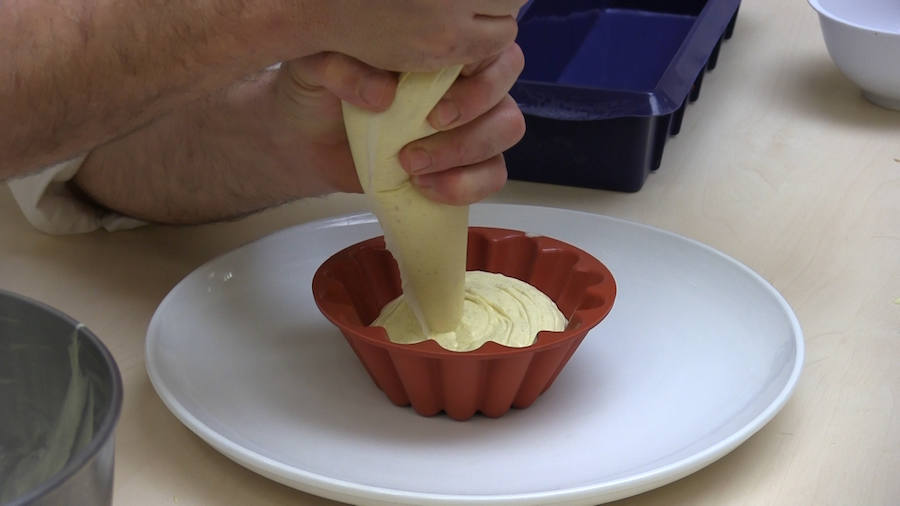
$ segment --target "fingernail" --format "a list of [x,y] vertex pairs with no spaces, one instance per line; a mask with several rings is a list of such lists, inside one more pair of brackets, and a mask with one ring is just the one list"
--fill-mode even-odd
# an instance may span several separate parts
[[370,78],[365,81],[360,91],[360,95],[364,102],[374,107],[381,107],[384,100],[386,89],[386,87],[381,79]]
[[452,99],[444,98],[437,105],[434,112],[435,117],[434,118],[438,128],[443,128],[448,126],[457,120],[460,116],[460,111]]
[[404,153],[405,163],[407,170],[412,174],[417,174],[422,172],[431,167],[432,163],[431,157],[428,152],[422,149],[413,149]]

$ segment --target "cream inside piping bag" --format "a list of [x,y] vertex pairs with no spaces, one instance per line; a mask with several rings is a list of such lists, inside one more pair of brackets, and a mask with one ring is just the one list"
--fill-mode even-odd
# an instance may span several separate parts
[[414,187],[398,159],[399,150],[406,144],[437,132],[427,122],[426,117],[457,78],[461,65],[431,73],[406,73],[401,75],[394,102],[388,110],[381,113],[368,112],[345,102],[343,112],[349,141],[360,182],[383,229],[387,247],[399,264],[403,291],[425,334],[449,332],[455,329],[461,318],[464,294],[468,217],[468,206],[452,206],[428,200]]
[[532,344],[537,333],[543,330],[559,331],[565,329],[566,321],[552,300],[531,285],[499,274],[465,272],[468,229],[468,206],[452,206],[435,202],[425,197],[414,187],[399,161],[398,153],[406,144],[437,132],[426,121],[427,116],[459,75],[461,67],[454,67],[431,73],[408,73],[401,75],[393,105],[383,113],[371,113],[344,102],[343,110],[346,129],[358,177],[384,232],[386,245],[398,263],[404,295],[387,305],[373,325],[384,326],[393,342],[412,343],[431,338],[444,348],[456,351],[474,350],[490,339],[515,348]]

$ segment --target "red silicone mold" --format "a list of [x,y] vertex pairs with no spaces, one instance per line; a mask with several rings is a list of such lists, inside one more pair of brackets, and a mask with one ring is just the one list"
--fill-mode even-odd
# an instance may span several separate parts
[[554,300],[569,322],[564,332],[539,332],[534,345],[515,349],[490,341],[474,351],[456,352],[444,349],[431,340],[411,345],[392,343],[382,327],[369,327],[386,304],[401,294],[401,282],[397,265],[380,236],[360,242],[337,253],[324,262],[314,275],[312,286],[314,298],[321,312],[339,328],[378,387],[398,406],[411,405],[416,412],[427,417],[445,411],[452,419],[465,420],[479,412],[491,417],[500,417],[512,407],[526,408],[548,389],[589,331],[606,317],[613,305],[617,289],[612,274],[599,260],[572,245],[547,237],[533,237],[519,231],[494,228],[471,227],[468,236],[467,269],[501,273],[530,283]]

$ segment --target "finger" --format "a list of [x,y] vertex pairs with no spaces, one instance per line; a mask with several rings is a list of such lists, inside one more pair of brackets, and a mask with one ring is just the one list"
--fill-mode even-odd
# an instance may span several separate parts
[[458,53],[459,63],[468,64],[482,61],[498,54],[514,43],[518,32],[518,24],[515,17],[509,15],[505,16],[480,16],[476,15],[463,33],[457,40],[460,45]]
[[501,16],[515,16],[518,12],[527,2],[527,0],[494,0],[490,1],[478,0],[477,5],[474,9],[477,15],[498,17]]
[[398,79],[394,73],[374,68],[354,58],[338,53],[322,53],[288,62],[288,73],[298,93],[311,92],[324,88],[343,100],[365,109],[375,111],[382,111],[388,108],[393,101]]
[[463,77],[467,77],[475,75],[494,64],[500,57],[502,53],[494,55],[484,60],[468,64],[461,69],[460,76]]
[[524,68],[524,56],[518,45],[513,44],[494,58],[486,60],[486,66],[475,73],[458,79],[428,116],[429,123],[438,130],[447,130],[469,122],[495,107],[506,95]]
[[471,122],[452,130],[441,132],[409,144],[403,148],[399,154],[400,163],[406,171],[412,175],[419,175],[440,172],[456,167],[471,165],[487,160],[515,145],[524,136],[525,126],[523,115],[513,99],[507,95],[497,106],[486,114]]
[[416,176],[412,178],[413,185],[424,195],[428,198],[435,201],[453,205],[467,205],[482,200],[486,197],[500,190],[505,184],[507,177],[506,165],[502,155],[496,155],[490,159],[468,167],[461,167],[438,173]]

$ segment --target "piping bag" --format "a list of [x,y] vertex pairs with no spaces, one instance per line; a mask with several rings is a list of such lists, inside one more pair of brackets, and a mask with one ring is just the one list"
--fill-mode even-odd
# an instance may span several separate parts
[[426,121],[427,116],[457,78],[462,66],[453,66],[434,72],[401,74],[394,102],[385,112],[373,113],[343,102],[343,115],[351,151],[361,185],[383,230],[387,247],[398,263],[404,294],[426,336],[454,331],[459,323],[463,306],[469,210],[468,206],[453,206],[428,200],[413,186],[407,173],[402,169],[398,156],[399,151],[410,142],[437,133]]

